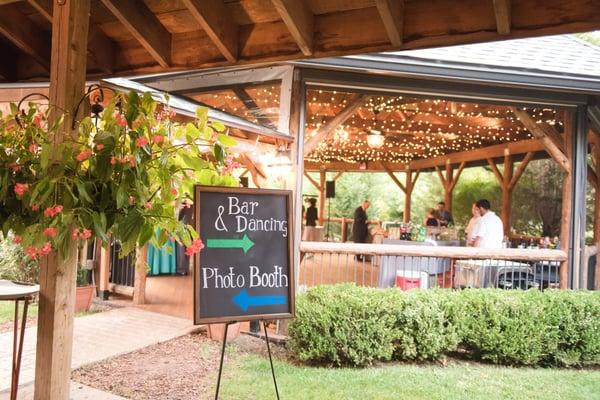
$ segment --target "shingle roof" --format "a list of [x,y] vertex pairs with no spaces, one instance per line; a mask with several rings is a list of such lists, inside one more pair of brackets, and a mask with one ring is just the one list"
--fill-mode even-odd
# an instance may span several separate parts
[[465,45],[385,53],[382,54],[406,58],[436,60],[445,63],[469,64],[484,67],[498,67],[536,72],[550,72],[571,75],[600,77],[600,46],[596,46],[571,35],[552,36],[531,38]]

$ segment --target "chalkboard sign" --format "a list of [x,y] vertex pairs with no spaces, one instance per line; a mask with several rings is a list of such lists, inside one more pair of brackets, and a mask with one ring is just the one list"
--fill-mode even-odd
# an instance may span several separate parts
[[206,247],[195,257],[194,296],[194,324],[267,319],[279,319],[292,318],[294,314],[294,272],[291,246],[293,234],[291,218],[292,191],[195,186],[195,227]]

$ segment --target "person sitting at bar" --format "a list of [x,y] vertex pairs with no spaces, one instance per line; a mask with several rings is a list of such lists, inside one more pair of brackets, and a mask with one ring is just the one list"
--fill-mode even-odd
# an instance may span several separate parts
[[467,246],[474,246],[475,237],[473,236],[475,228],[477,224],[481,217],[481,214],[475,203],[473,202],[471,212],[472,210],[472,215],[465,230]]
[[[355,243],[367,243],[368,233],[368,225],[367,221],[368,219],[366,211],[370,205],[370,201],[365,199],[362,203],[361,206],[357,207],[354,213],[354,220],[352,226],[352,238]],[[360,261],[364,260],[364,255],[356,255],[355,258]]]
[[439,221],[439,225],[445,227],[449,226],[454,224],[453,218],[451,213],[448,209],[447,211],[445,203],[446,202],[440,201],[437,205],[436,215],[435,216]]
[[429,208],[427,212],[424,222],[424,225],[428,227],[439,227],[440,225],[439,221],[438,220],[435,216],[435,212],[433,208]]
[[305,215],[305,228],[303,232],[303,241],[315,241],[317,237],[317,232],[316,228],[318,217],[318,211],[316,205],[318,201],[314,198],[309,198],[308,200],[309,206],[306,210]]
[[481,216],[474,229],[473,235],[474,239],[473,244],[474,247],[489,248],[502,248],[503,235],[503,224],[501,220],[494,212],[490,210],[491,206],[489,201],[485,199],[481,199],[476,202],[476,206]]

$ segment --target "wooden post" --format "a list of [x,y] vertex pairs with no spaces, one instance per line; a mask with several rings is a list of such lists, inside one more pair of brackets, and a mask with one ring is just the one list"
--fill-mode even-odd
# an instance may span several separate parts
[[[572,169],[570,168],[564,174],[562,200],[560,235],[560,247],[568,253],[569,252],[570,232],[572,222],[571,218],[572,200],[571,194],[572,174]],[[572,158],[572,145],[571,141],[573,133],[572,113],[568,112],[564,112],[564,154],[567,159],[570,167]],[[568,276],[569,268],[568,261],[563,261],[560,266],[559,275],[561,289],[568,289]]]
[[[598,134],[594,132],[593,133],[596,137],[592,149],[592,163],[594,164],[596,181],[594,199],[593,240],[594,244],[600,248],[600,167],[600,141],[598,141]],[[600,290],[600,254],[596,254],[596,260],[594,286],[594,290]]]
[[320,193],[319,194],[318,217],[319,225],[323,226],[324,220],[325,199],[326,193],[326,171],[321,169],[319,177],[319,189]]
[[403,220],[404,223],[409,223],[411,219],[411,208],[412,192],[417,179],[419,174],[419,171],[416,172],[414,176],[410,169],[406,171],[405,197]]
[[341,220],[341,239],[342,243],[345,243],[347,240],[347,230],[346,232],[347,226],[347,222],[345,217],[342,217]]
[[110,245],[104,246],[100,245],[99,260],[99,278],[98,282],[99,290],[99,297],[104,300],[108,300],[109,294],[109,287],[110,265]]
[[136,245],[136,255],[135,272],[134,281],[133,304],[140,305],[145,303],[145,292],[146,286],[147,268],[147,246],[140,247]]
[[452,213],[453,188],[455,188],[450,184],[453,180],[453,166],[447,161],[445,171],[446,169],[446,184],[444,189],[445,196],[444,200],[446,207],[446,209]]
[[[76,281],[76,247],[74,242],[63,259],[56,251],[42,260],[40,279],[40,290],[34,400],[65,400],[69,398],[70,392],[69,384],[70,380],[73,333],[73,323]],[[90,5],[90,0],[63,0],[54,2],[53,9],[50,84],[50,104],[60,110],[73,111],[84,93],[86,73],[86,60]],[[67,137],[75,137],[76,133],[71,128],[73,117],[72,113],[66,113],[62,126],[53,139],[55,143],[61,143]]]
[[501,213],[501,219],[503,223],[504,230],[504,234],[507,235],[510,233],[511,201],[512,193],[512,189],[511,182],[513,174],[513,168],[514,164],[511,155],[507,150],[504,157],[504,171],[502,175],[501,190],[502,188]]

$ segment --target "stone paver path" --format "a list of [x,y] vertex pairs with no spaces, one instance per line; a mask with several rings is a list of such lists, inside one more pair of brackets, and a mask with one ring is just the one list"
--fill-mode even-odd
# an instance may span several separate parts
[[[70,400],[127,400],[126,398],[114,395],[110,393],[104,392],[82,384],[77,382],[71,381],[70,394]],[[18,400],[33,400],[34,390],[34,386],[32,382],[20,388],[18,394]],[[8,391],[0,392],[0,400],[9,400],[10,395]]]
[[[73,369],[111,357],[136,350],[186,334],[193,329],[191,321],[146,311],[131,307],[127,307],[76,318],[74,325],[74,339],[72,363]],[[35,363],[36,327],[26,329],[20,378],[20,385],[25,386],[34,380]],[[9,390],[12,353],[12,332],[0,333],[0,400],[5,391]]]

